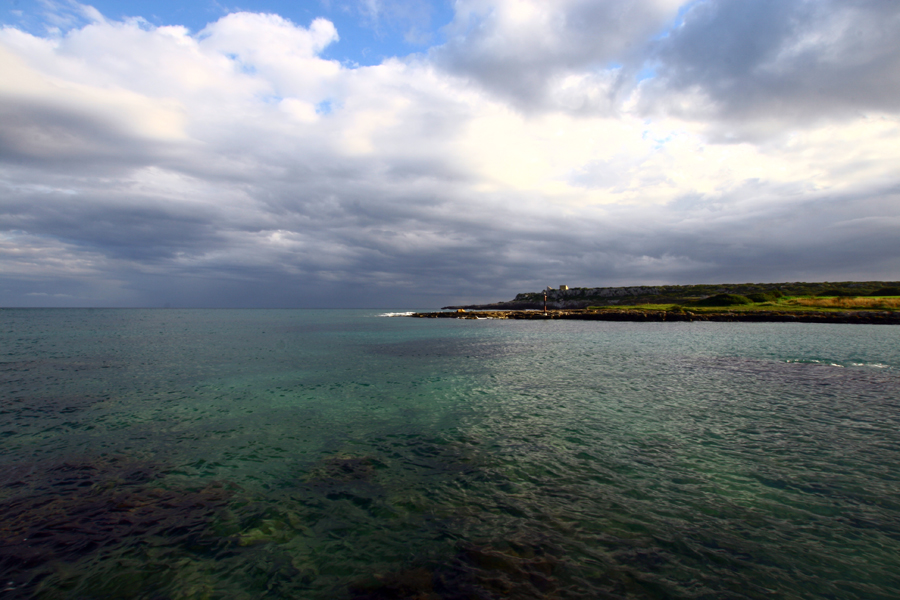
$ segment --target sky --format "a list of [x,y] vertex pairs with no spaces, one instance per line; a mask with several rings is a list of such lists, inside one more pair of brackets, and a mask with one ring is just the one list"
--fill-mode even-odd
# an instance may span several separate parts
[[454,0],[338,0],[207,2],[138,1],[0,0],[0,306],[429,308],[450,304],[497,301],[546,287],[803,281],[900,280],[900,6],[896,0]]

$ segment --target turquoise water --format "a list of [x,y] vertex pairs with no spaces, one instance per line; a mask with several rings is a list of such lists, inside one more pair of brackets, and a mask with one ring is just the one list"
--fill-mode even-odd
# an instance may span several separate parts
[[388,318],[381,311],[16,309],[0,311],[0,578],[4,598],[223,598],[452,599],[473,598],[898,598],[900,588],[900,327],[808,324],[548,322]]

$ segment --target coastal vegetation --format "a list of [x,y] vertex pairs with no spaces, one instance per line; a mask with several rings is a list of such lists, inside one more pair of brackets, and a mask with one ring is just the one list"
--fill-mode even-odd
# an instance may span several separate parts
[[770,301],[773,301],[784,296],[784,293],[778,290],[774,290],[774,291],[758,293],[749,294],[747,297],[755,303]]
[[900,297],[792,297],[788,296],[761,302],[754,302],[747,298],[739,296],[734,299],[713,297],[686,304],[648,303],[631,305],[595,306],[588,307],[587,310],[633,310],[679,312],[687,310],[699,313],[721,312],[726,308],[728,312],[777,311],[804,312],[815,311],[828,312],[854,310],[900,311]]
[[[754,303],[754,301],[745,296],[737,294],[717,294],[704,299],[699,300],[694,303],[697,306],[730,307],[734,306],[749,305]],[[764,294],[759,295],[764,297]]]
[[795,298],[790,301],[794,304],[806,307],[831,308],[835,308],[845,310],[866,310],[870,309],[887,310],[896,310],[900,309],[900,297],[895,297],[891,298],[885,297],[838,297],[820,298]]
[[676,285],[551,289],[539,292],[520,293],[513,300],[487,304],[443,307],[447,309],[491,310],[526,310],[543,309],[545,301],[548,309],[568,310],[576,309],[601,310],[610,308],[677,311],[687,309],[695,311],[812,310],[897,310],[897,302],[890,299],[900,297],[900,282],[871,281],[867,282],[810,282]]
[[871,296],[900,296],[900,287],[884,287],[886,288],[881,288],[869,294]]
[[414,313],[415,317],[451,317],[474,319],[492,318],[505,319],[560,319],[638,321],[733,321],[768,322],[791,321],[870,324],[900,324],[900,282],[873,282],[813,283],[797,282],[776,284],[738,284],[671,286],[642,286],[615,288],[578,288],[548,289],[539,293],[519,293],[514,300],[492,304],[444,307],[456,313]]

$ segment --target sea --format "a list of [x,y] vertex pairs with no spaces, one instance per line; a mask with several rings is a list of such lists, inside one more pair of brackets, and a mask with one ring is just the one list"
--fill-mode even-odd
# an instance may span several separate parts
[[397,310],[2,309],[0,313],[0,598],[292,599],[385,600],[756,598],[900,599],[900,327],[846,324],[456,320],[409,318]]

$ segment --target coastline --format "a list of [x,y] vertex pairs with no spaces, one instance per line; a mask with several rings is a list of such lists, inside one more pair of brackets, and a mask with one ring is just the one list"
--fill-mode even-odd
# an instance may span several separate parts
[[693,322],[698,321],[721,322],[795,322],[816,323],[900,325],[900,313],[889,311],[855,310],[828,312],[818,311],[723,311],[707,312],[618,309],[590,310],[582,309],[564,310],[554,309],[546,312],[535,310],[482,310],[475,312],[433,312],[415,313],[406,316],[417,318],[447,318],[454,319],[545,320],[625,321],[638,322]]

